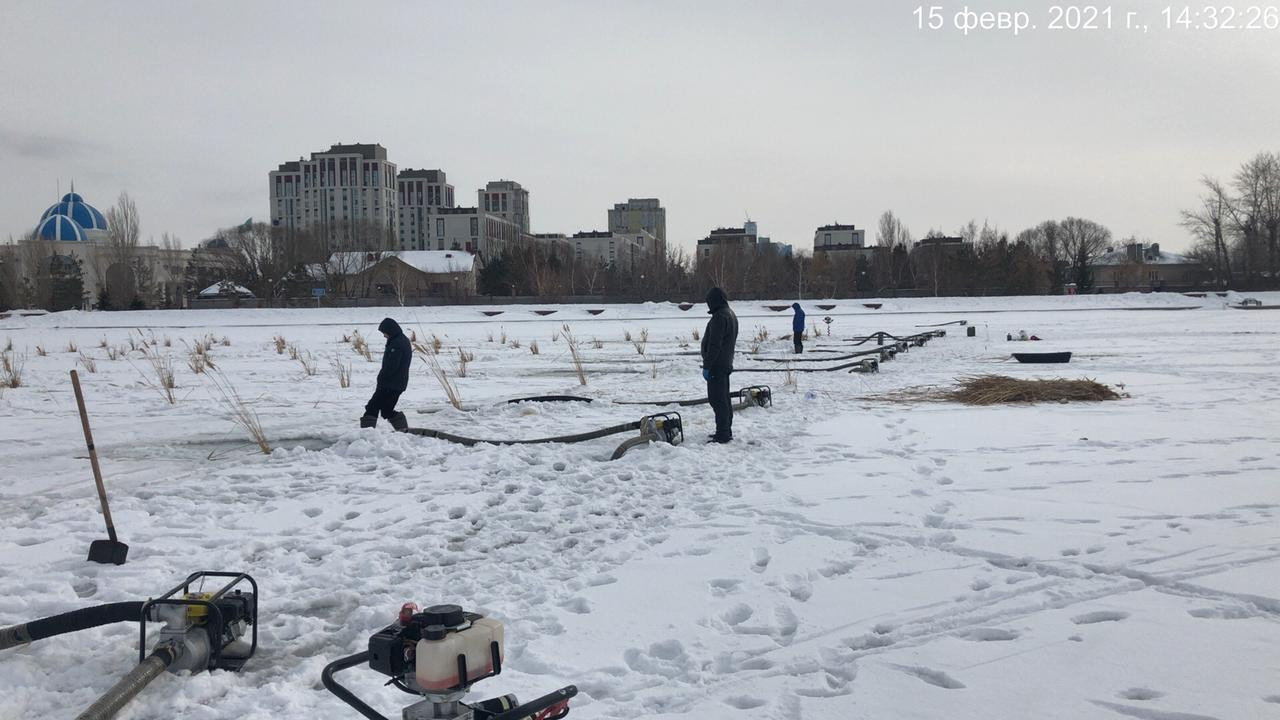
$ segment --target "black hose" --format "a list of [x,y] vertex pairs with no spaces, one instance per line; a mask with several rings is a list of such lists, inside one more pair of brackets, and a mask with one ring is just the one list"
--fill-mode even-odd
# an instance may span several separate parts
[[540,396],[533,396],[510,399],[505,402],[508,404],[513,404],[525,402],[577,402],[590,403],[594,401],[593,399],[579,396],[565,395],[542,395]]
[[423,428],[409,428],[407,432],[420,436],[440,439],[466,446],[473,446],[478,444],[511,445],[561,443],[576,443],[600,438],[640,428],[640,420],[613,426],[598,430],[571,435],[521,440],[502,440],[469,438],[442,431]]
[[798,368],[748,368],[736,369],[732,372],[739,373],[796,372],[832,372],[857,367],[863,364],[863,361],[856,361],[831,367],[817,368],[804,367]]
[[[695,406],[709,403],[708,398],[694,398],[692,399],[679,399],[648,401],[614,401],[614,404],[623,405],[649,405],[656,406],[673,405],[685,407]],[[739,393],[734,393],[729,397],[737,397]]]
[[150,655],[122,678],[81,714],[75,720],[109,720],[126,704],[164,671],[176,659],[176,650],[168,645],[160,645]]
[[818,362],[833,362],[865,356],[878,354],[882,351],[878,348],[875,349],[858,351],[835,357],[803,358],[752,357],[749,359],[759,362],[778,362],[782,363],[799,362],[809,363]]
[[931,324],[917,325],[914,327],[944,327],[954,325],[958,325],[962,326],[967,325],[967,320],[957,320],[949,322],[936,324]]
[[106,604],[72,611],[31,621],[27,623],[0,629],[0,650],[53,636],[79,631],[94,627],[120,622],[141,620],[142,604],[139,600]]
[[362,701],[350,691],[336,681],[333,677],[335,673],[367,662],[371,654],[369,650],[336,660],[330,663],[323,669],[321,677],[324,687],[329,691],[369,720],[389,720],[387,718]]

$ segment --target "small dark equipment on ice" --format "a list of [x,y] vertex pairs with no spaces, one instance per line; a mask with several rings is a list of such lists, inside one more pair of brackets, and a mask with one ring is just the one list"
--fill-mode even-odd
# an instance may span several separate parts
[[1072,356],[1072,352],[1044,352],[1042,353],[1013,353],[1013,357],[1020,363],[1029,363],[1038,364],[1055,363],[1060,364],[1069,362]]
[[504,631],[502,622],[466,611],[456,605],[435,605],[420,611],[415,603],[407,603],[401,608],[397,621],[370,636],[367,650],[332,662],[323,669],[321,680],[327,690],[369,720],[389,720],[335,680],[335,673],[363,664],[392,679],[388,683],[407,693],[425,699],[402,709],[401,717],[406,720],[557,720],[569,714],[568,701],[578,693],[576,686],[570,685],[521,705],[513,694],[474,703],[461,702],[475,682],[500,674],[504,656]]

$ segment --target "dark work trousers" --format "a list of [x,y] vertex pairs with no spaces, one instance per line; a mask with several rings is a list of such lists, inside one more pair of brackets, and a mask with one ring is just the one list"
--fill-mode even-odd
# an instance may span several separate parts
[[381,388],[377,388],[365,408],[365,416],[371,416],[380,414],[383,419],[390,420],[395,412],[395,407],[402,392]]
[[802,333],[793,333],[794,352],[797,354],[803,353]]
[[714,435],[719,439],[732,439],[732,426],[733,414],[730,393],[730,373],[722,371],[712,371],[707,384],[707,396],[715,415],[716,430]]

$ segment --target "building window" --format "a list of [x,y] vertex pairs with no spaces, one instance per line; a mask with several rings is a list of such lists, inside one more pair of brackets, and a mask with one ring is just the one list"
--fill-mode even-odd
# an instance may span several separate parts
[[470,235],[475,236],[479,235],[479,227],[478,218],[472,217],[470,220]]

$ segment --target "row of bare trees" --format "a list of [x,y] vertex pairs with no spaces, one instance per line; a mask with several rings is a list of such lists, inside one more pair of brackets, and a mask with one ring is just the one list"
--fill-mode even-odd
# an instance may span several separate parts
[[1198,206],[1182,212],[1182,225],[1196,238],[1193,252],[1210,270],[1217,286],[1250,289],[1280,287],[1280,153],[1262,152],[1244,162],[1227,182],[1208,176],[1201,177],[1202,191]]

